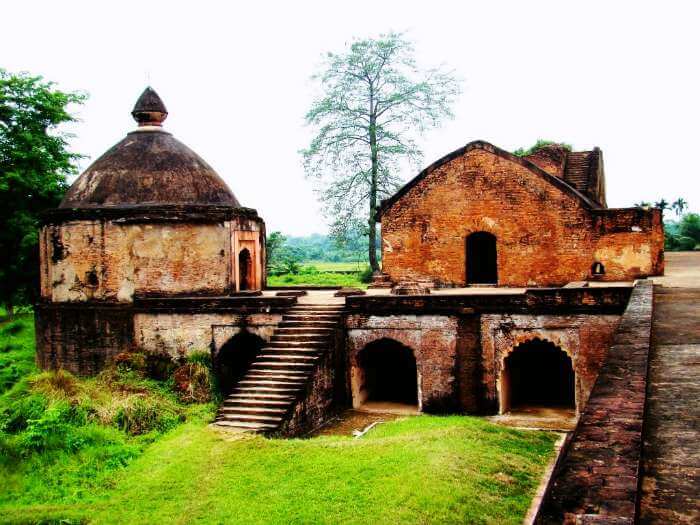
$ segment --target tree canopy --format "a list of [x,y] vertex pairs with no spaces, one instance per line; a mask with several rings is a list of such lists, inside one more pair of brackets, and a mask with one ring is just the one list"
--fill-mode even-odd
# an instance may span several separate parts
[[80,156],[68,150],[69,134],[60,128],[62,124],[74,122],[75,118],[69,111],[69,105],[83,103],[85,94],[64,92],[39,76],[32,76],[25,73],[13,74],[0,69],[0,199],[3,204],[0,214],[2,225],[0,232],[0,299],[11,315],[14,304],[32,301],[38,274],[38,220],[40,212],[58,204],[67,187],[66,177],[76,172],[75,162]]
[[422,69],[417,66],[413,44],[401,34],[390,33],[377,38],[353,41],[342,53],[327,53],[320,72],[313,77],[319,83],[321,92],[306,115],[306,122],[315,128],[316,133],[308,148],[302,151],[306,174],[317,181],[317,190],[324,206],[324,212],[331,221],[331,234],[341,240],[351,232],[360,232],[368,236],[368,257],[373,270],[379,269],[376,246],[376,217],[379,201],[392,195],[402,183],[399,173],[402,162],[417,168],[423,157],[416,140],[423,132],[452,116],[452,106],[460,91],[459,82],[452,72],[440,67]]
[[519,148],[513,151],[513,154],[519,157],[524,157],[532,154],[539,150],[547,146],[556,144],[560,146],[569,151],[572,151],[572,146],[566,143],[558,142],[542,139],[538,139],[534,145],[528,148]]

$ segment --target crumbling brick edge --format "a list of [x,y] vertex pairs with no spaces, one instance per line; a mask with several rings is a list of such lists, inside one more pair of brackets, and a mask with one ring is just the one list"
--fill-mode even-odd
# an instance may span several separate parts
[[644,417],[653,307],[653,285],[651,281],[641,280],[636,283],[609,350],[585,408],[573,433],[563,449],[542,501],[535,524],[634,524],[637,516],[641,462],[643,421]]

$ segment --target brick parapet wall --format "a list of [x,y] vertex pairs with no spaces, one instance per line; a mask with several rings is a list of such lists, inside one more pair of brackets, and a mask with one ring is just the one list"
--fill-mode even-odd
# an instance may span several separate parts
[[634,523],[636,515],[642,444],[642,431],[646,394],[647,373],[653,306],[653,287],[651,282],[642,281],[636,284],[614,337],[613,342],[578,424],[553,476],[536,521],[541,524],[560,523],[574,524],[595,523],[615,524]]

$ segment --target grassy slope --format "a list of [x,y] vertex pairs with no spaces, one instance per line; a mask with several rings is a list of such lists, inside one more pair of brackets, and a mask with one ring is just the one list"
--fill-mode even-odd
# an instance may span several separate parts
[[359,279],[359,274],[344,274],[328,272],[319,272],[312,274],[303,273],[297,274],[269,275],[267,279],[268,286],[297,286],[301,285],[308,286],[340,286],[366,288],[368,284],[362,283]]
[[196,423],[186,424],[153,445],[116,479],[114,489],[75,503],[47,502],[43,505],[19,507],[7,503],[1,513],[9,522],[45,518],[89,519],[93,523],[369,523],[521,523],[544,467],[552,452],[553,435],[500,428],[476,418],[424,416],[382,425],[359,440],[347,437],[322,437],[305,440],[270,440],[259,437],[225,439],[215,431]]
[[[553,434],[501,428],[478,418],[424,416],[381,425],[360,439],[324,436],[305,440],[269,440],[257,436],[232,439],[206,426],[212,411],[207,405],[188,408],[187,422],[169,431],[130,436],[115,427],[96,423],[64,427],[83,443],[75,451],[62,446],[42,452],[36,452],[19,461],[0,458],[0,523],[31,523],[69,518],[71,523],[219,523],[520,523],[552,451]],[[13,368],[34,373],[32,317],[25,317],[22,331],[9,335],[6,322],[0,325],[0,348],[11,348],[1,353],[0,377],[13,376],[18,382],[0,396],[0,412],[29,390],[27,378],[6,371]],[[94,392],[96,380],[81,380],[82,390]],[[156,389],[152,395],[167,395]]]

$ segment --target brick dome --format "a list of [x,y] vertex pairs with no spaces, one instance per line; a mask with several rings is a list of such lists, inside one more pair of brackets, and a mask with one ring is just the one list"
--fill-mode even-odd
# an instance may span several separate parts
[[59,207],[64,208],[84,208],[180,205],[212,205],[240,207],[239,203],[224,181],[205,161],[189,148],[162,129],[161,125],[167,116],[167,110],[157,94],[151,88],[147,88],[136,103],[132,114],[140,126],[105,153],[83,172],[69,189]]

